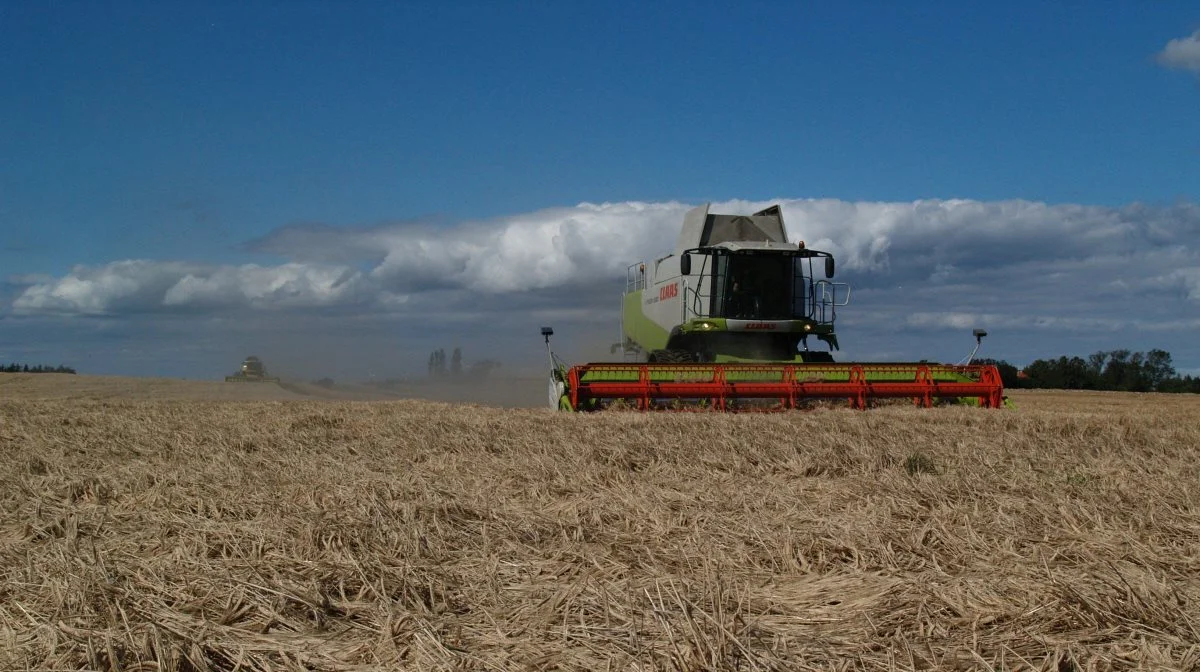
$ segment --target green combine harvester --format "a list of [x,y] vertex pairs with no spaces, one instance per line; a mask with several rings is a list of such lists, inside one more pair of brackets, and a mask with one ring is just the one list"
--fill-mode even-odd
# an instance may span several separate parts
[[278,383],[280,379],[276,377],[269,376],[261,359],[256,356],[249,356],[243,362],[238,372],[233,375],[224,377],[226,382],[255,382]]
[[[628,266],[621,315],[622,340],[612,351],[623,353],[623,361],[566,366],[550,349],[551,327],[541,329],[551,360],[550,403],[557,410],[599,410],[617,405],[645,410],[774,410],[801,408],[823,400],[843,400],[862,410],[882,399],[909,399],[926,408],[939,401],[965,402],[992,408],[1004,406],[1003,386],[996,366],[969,364],[987,332],[975,330],[976,348],[962,365],[919,363],[837,363],[832,356],[839,346],[834,327],[837,309],[849,303],[850,287],[834,280],[836,262],[831,254],[789,241],[779,205],[748,215],[713,214],[707,204],[687,212],[673,254]],[[813,266],[824,276],[817,280]],[[826,348],[809,350],[819,343]]]

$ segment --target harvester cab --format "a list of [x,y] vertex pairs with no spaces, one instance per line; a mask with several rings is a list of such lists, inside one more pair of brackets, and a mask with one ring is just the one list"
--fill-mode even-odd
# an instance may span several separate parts
[[[849,285],[831,281],[836,268],[832,254],[808,248],[803,241],[790,242],[779,205],[746,216],[713,214],[705,204],[686,213],[675,251],[650,263],[640,262],[628,267],[622,314],[622,343],[627,360],[657,363],[764,361],[829,362],[838,344],[834,326],[837,308],[849,303]],[[827,344],[826,352],[809,351],[810,337]],[[823,266],[824,278],[816,279],[814,260]]]
[[[599,410],[619,401],[644,410],[668,408],[701,408],[728,410],[800,407],[818,399],[845,399],[855,408],[865,409],[879,399],[910,398],[920,406],[932,406],[935,401],[962,401],[995,408],[1004,404],[999,373],[995,367],[923,363],[834,363],[833,354],[839,347],[834,327],[837,308],[848,305],[851,290],[846,283],[834,282],[834,255],[789,240],[779,205],[748,215],[713,214],[705,204],[686,213],[674,252],[653,261],[629,265],[622,300],[620,349],[625,361],[565,366],[548,346],[552,328],[542,328],[551,364],[550,401],[552,408],[568,410]],[[826,351],[809,350],[810,339],[826,344]],[[976,330],[976,348],[986,333]],[[825,276],[817,279],[814,266]]]

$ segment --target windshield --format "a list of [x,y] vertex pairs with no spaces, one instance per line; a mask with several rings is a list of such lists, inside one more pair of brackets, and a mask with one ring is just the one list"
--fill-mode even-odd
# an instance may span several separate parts
[[812,312],[810,303],[811,291],[809,284],[812,272],[804,273],[808,259],[777,253],[716,254],[713,269],[712,315],[736,319],[767,320],[784,320],[810,317]]

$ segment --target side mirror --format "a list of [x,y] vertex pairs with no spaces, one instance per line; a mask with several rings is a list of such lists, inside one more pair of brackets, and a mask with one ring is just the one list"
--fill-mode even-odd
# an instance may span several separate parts
[[691,260],[689,254],[682,254],[680,260],[680,269],[682,275],[690,275],[691,267]]
[[825,257],[825,274],[826,278],[832,278],[835,273],[835,263],[834,258],[830,256],[831,257]]

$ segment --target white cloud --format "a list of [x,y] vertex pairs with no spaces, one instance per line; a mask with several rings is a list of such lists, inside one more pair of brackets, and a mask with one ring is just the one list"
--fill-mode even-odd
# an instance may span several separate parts
[[[627,265],[669,252],[689,204],[628,202],[578,205],[454,225],[395,224],[368,228],[284,227],[249,247],[287,260],[279,265],[217,265],[178,261],[126,260],[95,267],[77,267],[61,278],[30,277],[31,283],[17,288],[11,312],[25,316],[73,314],[121,316],[138,313],[223,314],[250,309],[268,315],[336,313],[366,322],[384,316],[419,317],[424,330],[464,330],[473,324],[521,331],[525,322],[574,322],[606,341],[616,332],[616,300]],[[894,335],[940,334],[980,327],[1037,340],[1031,347],[1047,347],[1053,338],[1111,338],[1104,347],[1140,347],[1123,336],[1129,332],[1181,339],[1193,329],[1200,293],[1200,205],[1160,207],[1135,204],[1119,208],[1019,201],[926,200],[902,203],[799,199],[713,203],[713,212],[748,213],[781,202],[791,237],[838,255],[839,279],[854,286],[853,303],[838,312],[844,347],[900,345]]]
[[359,300],[365,287],[361,273],[344,267],[310,265],[290,263],[272,267],[249,265],[234,267],[219,267],[207,273],[189,274],[179,279],[163,296],[163,306],[199,306],[222,307],[233,305],[244,305],[259,308],[302,308],[328,306]]
[[[368,262],[371,276],[386,286],[415,291],[436,288],[461,288],[484,293],[506,293],[621,277],[627,264],[669,252],[688,204],[671,202],[585,204],[445,228],[398,225],[367,229],[285,228],[256,243],[256,248],[295,259],[330,258]],[[798,200],[715,203],[715,212],[748,212],[781,201],[792,238],[804,239],[810,247],[832,251],[839,257],[840,267],[849,271],[909,273],[938,268],[1007,266],[1036,259],[1087,258],[1100,254],[1127,254],[1166,246],[1193,244],[1200,235],[1200,207],[1156,208],[1134,205],[1122,209],[1074,205],[1053,206],[1023,201],[983,202],[965,200],[888,203]]]
[[488,294],[526,291],[623,274],[626,265],[646,254],[667,251],[688,206],[680,203],[583,204],[569,208],[555,208],[493,220],[440,228],[408,224],[349,230],[326,227],[287,227],[255,243],[252,248],[298,259],[329,258],[344,260],[352,259],[373,264],[369,276],[381,286],[407,292],[453,287]]
[[[309,226],[283,228],[253,246],[293,260],[276,266],[218,266],[179,261],[127,260],[96,267],[78,267],[62,278],[37,277],[12,304],[17,311],[97,314],[144,311],[241,307],[286,309],[360,305],[404,307],[412,296],[437,291],[484,295],[502,295],[619,281],[627,265],[668,252],[689,204],[630,202],[580,205],[440,228],[409,224],[360,229]],[[929,284],[950,288],[984,282],[1012,283],[1032,275],[1040,285],[1056,285],[1056,293],[1145,286],[1153,277],[1185,289],[1187,298],[1199,300],[1194,271],[1200,238],[1200,207],[1189,205],[1160,208],[1136,205],[1119,208],[1010,201],[930,200],[902,203],[807,200],[714,203],[714,212],[749,212],[781,201],[791,237],[837,254],[842,275],[864,288],[908,285],[910,292]],[[997,285],[976,287],[993,294]],[[341,263],[324,263],[313,259],[339,259]]]
[[77,266],[66,276],[56,280],[34,284],[19,295],[12,305],[17,312],[26,313],[48,312],[53,313],[104,314],[112,312],[141,312],[156,307],[164,294],[179,278],[191,273],[203,272],[201,265],[184,262],[144,260],[126,260],[111,263],[97,268]]
[[78,266],[63,278],[39,283],[27,288],[13,303],[13,310],[19,314],[53,313],[66,314],[105,315],[187,309],[226,309],[240,307],[276,309],[321,307],[354,301],[363,284],[361,273],[345,268],[290,263],[272,267],[246,266],[216,266],[174,261],[126,260],[95,267]]
[[1166,67],[1189,70],[1200,74],[1200,29],[1188,37],[1178,38],[1170,40],[1165,47],[1158,55],[1159,62]]

